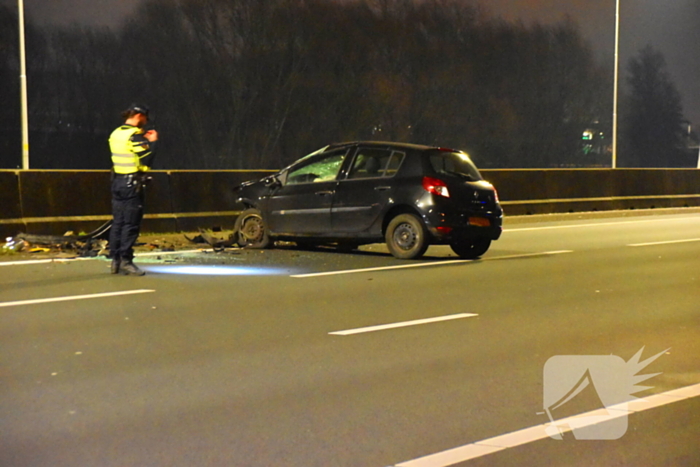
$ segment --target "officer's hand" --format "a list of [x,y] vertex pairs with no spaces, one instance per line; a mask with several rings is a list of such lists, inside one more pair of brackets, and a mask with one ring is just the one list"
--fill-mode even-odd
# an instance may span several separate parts
[[149,142],[153,142],[158,140],[158,132],[155,130],[148,130],[144,135],[144,136]]

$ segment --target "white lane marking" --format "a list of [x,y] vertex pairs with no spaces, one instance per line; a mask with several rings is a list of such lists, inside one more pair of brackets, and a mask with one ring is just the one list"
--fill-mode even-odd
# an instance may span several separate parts
[[421,267],[434,266],[447,266],[478,261],[487,261],[522,258],[572,253],[574,250],[560,250],[556,251],[540,252],[530,254],[512,255],[496,257],[482,258],[478,260],[446,260],[434,262],[378,267],[357,269],[333,271],[327,272],[291,275],[290,277],[297,278],[304,278],[326,276],[348,274],[370,272]]
[[[80,257],[78,258],[56,258],[36,260],[24,260],[16,261],[0,262],[0,266],[32,265],[33,264],[43,264],[55,262],[60,263],[79,261],[101,259],[98,257]],[[203,251],[208,251],[204,249],[195,249],[191,250],[167,251],[135,253],[135,257],[142,257],[166,255],[184,254],[201,252]]]
[[[486,439],[477,442],[396,464],[394,467],[446,467],[510,448],[549,438],[545,430],[551,424],[547,423]],[[624,416],[634,413],[640,412],[672,403],[700,396],[700,384],[697,384],[634,400],[627,403],[596,410],[555,421],[556,425],[562,427],[570,421],[576,420],[576,426],[589,426],[581,419],[585,417],[592,417],[587,420],[596,420],[593,416],[601,414],[607,416],[606,421],[612,418]],[[588,423],[592,425],[601,421],[599,420]]]
[[69,301],[87,299],[110,297],[134,294],[149,293],[155,292],[155,290],[149,289],[138,289],[136,290],[102,293],[94,294],[69,296],[38,299],[27,300],[8,302],[0,302],[0,307],[22,306],[26,305],[48,303],[54,302]]
[[31,260],[25,260],[6,262],[0,262],[0,266],[28,265],[35,264],[40,264],[56,262],[59,263],[75,261],[82,260],[90,260],[95,258],[55,258],[53,259]]
[[668,241],[653,242],[633,244],[626,245],[630,247],[635,247],[652,246],[659,245],[674,244],[683,243],[696,242],[700,241],[700,238],[693,239],[688,239]]
[[660,219],[638,220],[594,223],[564,225],[551,226],[504,229],[504,232],[518,232],[533,231],[546,230],[563,229],[589,227],[603,227],[617,225],[657,222],[683,221],[692,220],[698,220],[694,217],[683,217],[685,218],[669,219]]
[[466,318],[479,316],[478,314],[468,313],[460,313],[462,314],[457,314],[438,317],[421,319],[409,321],[388,324],[371,326],[341,331],[329,332],[332,335],[339,335],[344,336],[377,331],[418,325]]
[[199,252],[208,251],[208,249],[194,249],[190,250],[168,251],[151,252],[137,253],[133,256],[138,257],[154,256],[165,255],[172,255],[177,254],[194,253]]

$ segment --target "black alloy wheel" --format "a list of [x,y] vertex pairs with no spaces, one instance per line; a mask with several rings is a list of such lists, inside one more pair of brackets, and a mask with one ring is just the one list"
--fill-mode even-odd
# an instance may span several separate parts
[[261,249],[269,247],[271,242],[270,241],[267,226],[261,212],[257,209],[251,208],[242,212],[236,221],[235,228],[237,235],[237,243],[242,247]]
[[385,239],[389,250],[394,257],[401,259],[413,259],[418,258],[423,255],[429,246],[426,229],[418,216],[406,213],[397,216],[391,220],[386,230]]

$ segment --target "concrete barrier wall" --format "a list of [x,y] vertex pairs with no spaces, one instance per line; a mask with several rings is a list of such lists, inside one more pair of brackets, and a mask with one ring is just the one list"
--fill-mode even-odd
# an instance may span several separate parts
[[0,224],[0,242],[7,235],[13,234],[22,229],[23,225],[19,220],[22,216],[22,210],[20,200],[19,178],[16,172],[0,171],[0,220],[4,220],[5,224]]
[[[20,232],[59,235],[71,230],[76,233],[92,231],[111,218],[110,171],[84,171],[38,170],[18,171],[0,170],[0,238],[15,235]],[[218,225],[232,229],[237,214],[241,207],[236,204],[233,192],[234,187],[247,180],[255,180],[267,175],[272,171],[151,171],[153,180],[147,187],[145,214],[142,231],[155,232],[177,232]]]
[[[622,209],[639,209],[669,207],[700,206],[700,169],[561,169],[505,170],[482,170],[483,176],[497,187],[506,215],[537,214]],[[109,171],[13,170],[0,170],[0,236],[5,237],[22,232],[42,234],[62,234],[67,231],[90,232],[111,218]],[[271,171],[152,171],[153,181],[147,188],[147,197],[143,230],[154,232],[190,231],[202,227],[218,226],[231,229],[241,206],[236,204],[233,188],[244,181],[259,179]]]
[[496,186],[506,214],[512,215],[611,210],[618,209],[642,209],[670,207],[700,206],[700,169],[533,169],[531,170],[483,170],[482,175]]

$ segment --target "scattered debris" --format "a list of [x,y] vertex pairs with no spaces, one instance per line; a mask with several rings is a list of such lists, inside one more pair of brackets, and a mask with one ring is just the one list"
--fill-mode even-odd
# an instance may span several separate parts
[[[74,231],[69,231],[62,235],[43,235],[24,233],[20,233],[13,237],[8,237],[3,245],[0,241],[0,254],[9,254],[20,253],[62,255],[69,254],[73,257],[88,257],[109,256],[108,239],[111,223],[111,219],[93,232],[75,235]],[[135,251],[162,252],[175,252],[183,249],[187,249],[189,244],[208,245],[207,251],[216,253],[227,252],[235,255],[238,251],[235,232],[224,231],[221,226],[214,226],[209,229],[199,228],[197,234],[145,234],[138,239],[142,241],[135,244]]]
[[[185,238],[192,243],[205,243],[211,246],[216,251],[222,251],[227,248],[237,246],[236,237],[233,232],[226,238],[220,238],[205,230],[200,228],[199,231],[199,235],[191,238],[185,235]],[[211,232],[221,232],[221,227],[214,227]]]
[[5,254],[9,254],[18,253],[25,250],[27,248],[27,244],[22,240],[18,240],[12,237],[7,237],[5,242],[0,249],[0,253]]
[[182,235],[191,243],[196,244],[201,244],[206,243],[206,242],[202,236],[203,235],[197,235],[191,238],[189,237],[185,234],[186,235]]
[[13,237],[8,238],[3,248],[18,251],[25,251],[31,253],[47,253],[53,250],[58,250],[62,252],[68,250],[75,251],[78,256],[87,257],[92,257],[97,256],[105,250],[107,242],[105,239],[111,227],[111,219],[92,232],[81,235],[75,235],[74,232],[70,231],[63,235],[41,235],[21,233]]
[[[173,244],[169,244],[163,240],[155,240],[151,242],[146,244],[145,243],[145,248],[151,251],[175,251],[175,247]],[[163,242],[162,244],[159,242]]]

